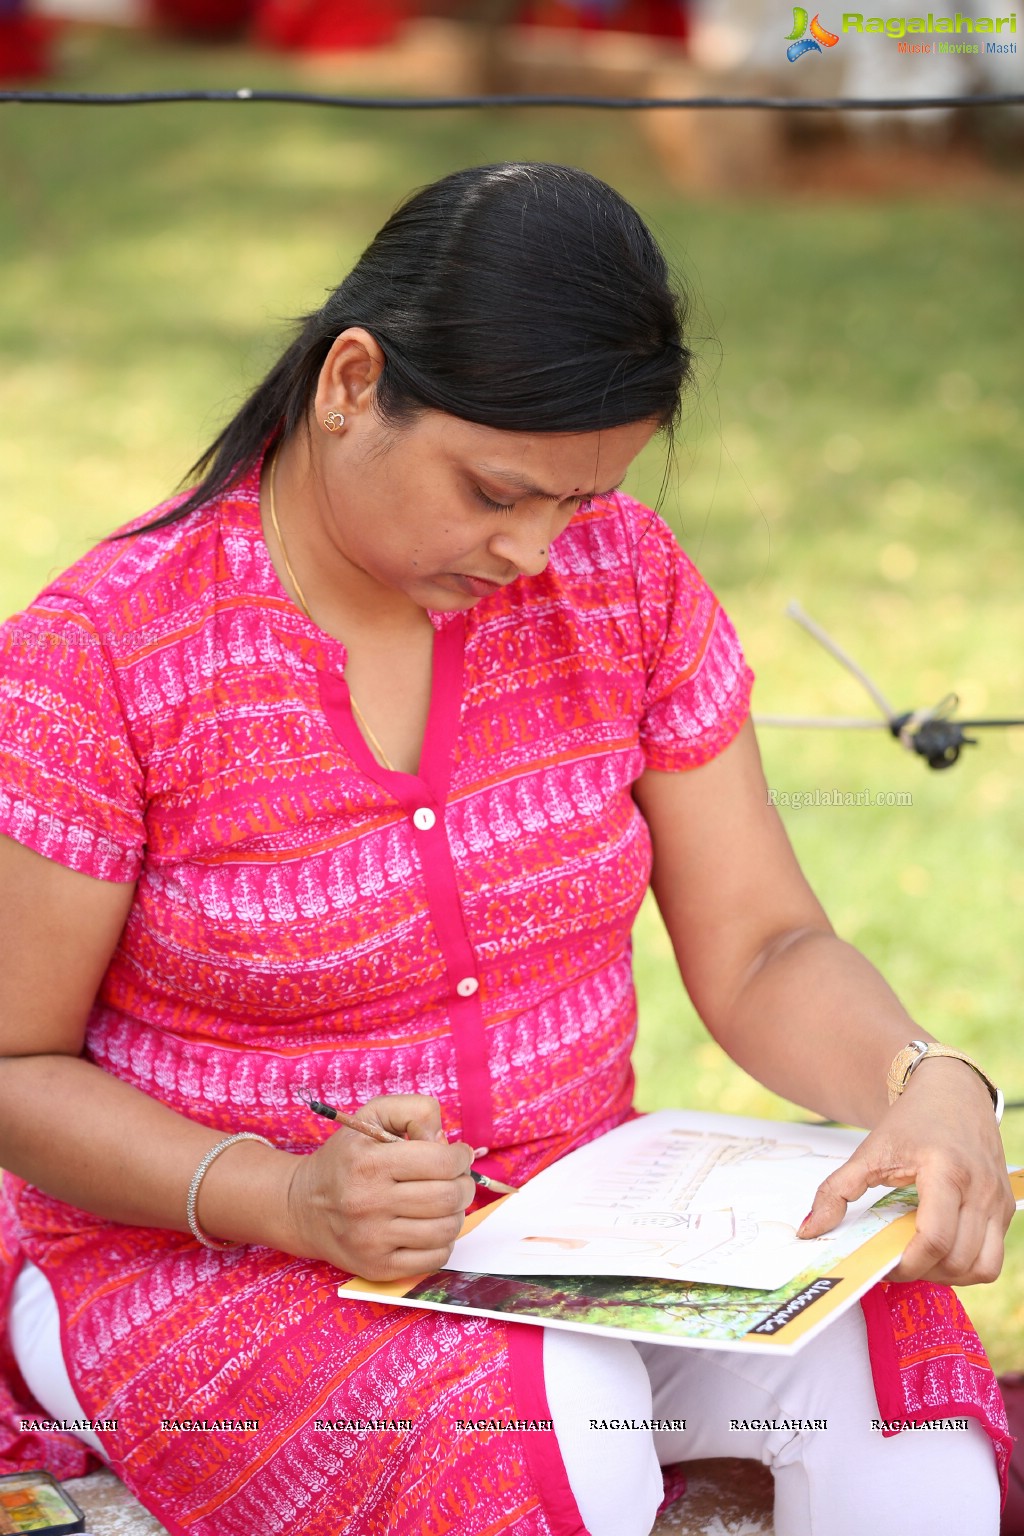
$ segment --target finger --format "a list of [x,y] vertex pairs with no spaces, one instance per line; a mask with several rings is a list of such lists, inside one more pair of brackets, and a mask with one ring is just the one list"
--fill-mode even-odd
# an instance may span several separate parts
[[441,1129],[440,1105],[435,1097],[423,1095],[388,1095],[376,1097],[368,1101],[358,1113],[361,1118],[370,1119],[393,1134],[414,1140],[436,1140]]
[[919,1200],[916,1216],[916,1230],[895,1271],[888,1274],[887,1279],[905,1281],[920,1279],[946,1262],[955,1242],[962,1208],[962,1192],[948,1175],[933,1175],[923,1168],[918,1175],[917,1183]]
[[986,1234],[970,1275],[958,1284],[979,1284],[990,1283],[997,1279],[1002,1269],[1005,1256],[1005,1230],[998,1219],[992,1219],[987,1225]]
[[394,1215],[418,1219],[435,1219],[461,1214],[473,1203],[477,1186],[467,1175],[453,1180],[415,1182],[407,1181],[396,1186],[390,1204]]
[[[988,1222],[988,1213],[971,1203],[963,1203],[960,1208],[952,1245],[936,1268],[942,1272],[942,1280],[935,1283],[954,1284],[966,1283],[966,1277],[973,1272],[987,1234]],[[934,1278],[934,1272],[930,1272],[922,1278]]]
[[443,1267],[450,1257],[451,1245],[431,1250],[396,1250],[388,1256],[385,1273],[372,1277],[380,1280],[403,1279],[429,1275]]
[[416,1251],[446,1248],[445,1259],[441,1262],[446,1262],[451,1249],[461,1231],[464,1220],[464,1213],[460,1211],[456,1214],[429,1220],[421,1220],[403,1217],[394,1217],[387,1223],[385,1245],[389,1251],[409,1250]]
[[947,1285],[967,1283],[965,1277],[972,1271],[985,1238],[986,1222],[966,1216],[965,1208],[961,1207],[958,1224],[953,1234],[951,1245],[945,1252],[941,1251],[942,1237],[932,1239],[926,1225],[923,1242],[918,1243],[918,1233],[912,1238],[896,1269],[887,1274],[886,1280],[904,1282],[920,1279]]
[[354,1268],[350,1261],[343,1262],[339,1267],[349,1273],[374,1282],[385,1282],[414,1279],[431,1275],[447,1262],[451,1253],[451,1244],[445,1244],[431,1249],[409,1248],[393,1249],[355,1263]]
[[392,1159],[392,1176],[398,1181],[455,1180],[467,1178],[471,1161],[471,1149],[463,1143],[405,1143],[393,1149],[398,1155]]
[[370,1143],[352,1150],[362,1165],[394,1183],[438,1181],[452,1181],[468,1175],[472,1152],[466,1144],[431,1141],[409,1140],[386,1145]]
[[[919,1278],[939,1284],[960,1286],[990,1283],[996,1279],[1002,1270],[1005,1254],[1003,1229],[998,1219],[991,1219],[984,1224],[984,1234],[978,1252],[968,1264],[955,1258],[954,1254]],[[890,1273],[886,1279],[900,1279],[899,1275]]]
[[881,1184],[897,1186],[912,1181],[913,1175],[904,1176],[905,1170],[886,1169],[884,1175],[876,1168],[867,1140],[852,1156],[821,1183],[815,1193],[811,1209],[798,1229],[797,1235],[801,1238],[816,1237],[832,1229],[842,1221],[849,1204],[862,1196],[868,1189]]

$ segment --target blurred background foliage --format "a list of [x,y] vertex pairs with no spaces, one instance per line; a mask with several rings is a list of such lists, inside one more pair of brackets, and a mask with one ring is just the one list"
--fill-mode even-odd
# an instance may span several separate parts
[[[319,304],[406,191],[462,165],[506,159],[551,159],[582,165],[611,182],[640,207],[695,295],[700,388],[690,399],[661,508],[732,614],[758,677],[754,707],[761,712],[871,714],[856,684],[783,614],[791,596],[853,652],[900,709],[931,704],[954,689],[965,713],[1024,714],[1024,636],[1019,292],[1023,183],[1011,173],[945,188],[941,174],[880,199],[794,185],[766,196],[688,196],[670,183],[635,114],[564,111],[382,113],[251,105],[97,109],[0,107],[0,615],[12,613],[105,533],[166,496],[281,346],[290,317]],[[990,731],[950,772],[934,773],[881,733],[764,731],[760,732],[768,782],[778,790],[909,791],[911,805],[782,810],[798,855],[838,930],[877,963],[922,1027],[978,1056],[1011,1097],[1024,1098],[1021,1040],[1024,731]],[[707,1036],[683,993],[657,912],[645,906],[635,934],[642,1031],[636,1055],[639,1103],[799,1117],[806,1113],[756,1085]],[[141,33],[95,32],[79,40],[78,84],[87,90],[310,83],[293,64],[236,48],[183,48]],[[1003,1277],[964,1295],[999,1368],[1022,1367],[1024,1220],[1017,1220]],[[664,443],[651,446],[626,488],[656,501],[666,468]],[[1005,1119],[1008,1156],[1024,1163],[1024,1110]]]

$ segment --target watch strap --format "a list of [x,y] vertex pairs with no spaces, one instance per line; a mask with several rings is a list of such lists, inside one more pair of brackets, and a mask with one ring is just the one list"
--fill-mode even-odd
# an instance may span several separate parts
[[928,1050],[928,1043],[916,1040],[911,1042],[898,1053],[891,1064],[887,1076],[888,1100],[891,1105],[902,1093],[912,1069]]
[[888,1094],[890,1105],[902,1094],[913,1073],[923,1060],[929,1057],[942,1057],[959,1060],[972,1069],[984,1082],[992,1099],[997,1124],[1001,1121],[1003,1109],[1003,1094],[972,1058],[957,1049],[932,1042],[912,1041],[896,1055],[887,1074]]

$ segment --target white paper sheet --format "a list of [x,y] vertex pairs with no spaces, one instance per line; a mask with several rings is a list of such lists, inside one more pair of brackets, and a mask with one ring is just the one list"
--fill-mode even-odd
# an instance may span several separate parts
[[868,1212],[891,1189],[878,1185],[850,1205],[840,1226],[821,1238],[800,1240],[794,1236],[822,1180],[849,1159],[865,1132],[725,1116],[699,1112],[664,1110],[633,1120],[573,1153],[534,1178],[474,1230],[457,1240],[446,1269],[507,1275],[620,1274],[774,1290],[826,1256],[839,1259],[865,1241],[900,1210]]

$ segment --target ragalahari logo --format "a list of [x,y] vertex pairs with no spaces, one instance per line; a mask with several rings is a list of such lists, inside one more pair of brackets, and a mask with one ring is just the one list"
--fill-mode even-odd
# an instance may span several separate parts
[[786,36],[791,45],[787,49],[787,57],[791,63],[795,63],[798,58],[811,51],[821,52],[822,48],[832,48],[839,42],[839,36],[828,31],[820,23],[819,15],[815,15],[809,26],[810,36],[803,35],[808,32],[808,12],[804,7],[794,6],[793,11],[794,22],[792,32]]

